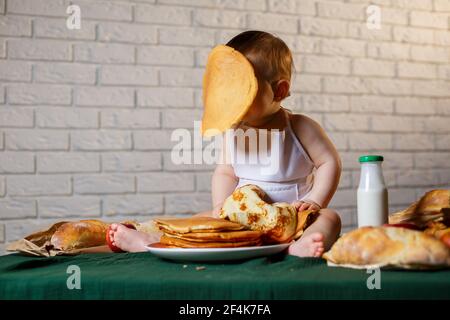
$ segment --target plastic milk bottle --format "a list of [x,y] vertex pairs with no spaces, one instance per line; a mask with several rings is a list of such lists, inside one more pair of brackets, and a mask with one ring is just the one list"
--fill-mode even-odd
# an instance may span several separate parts
[[388,222],[388,193],[383,176],[381,164],[384,159],[382,156],[374,155],[367,155],[359,157],[359,161],[361,164],[361,173],[359,185],[357,193],[357,205],[358,227],[367,226],[380,226]]

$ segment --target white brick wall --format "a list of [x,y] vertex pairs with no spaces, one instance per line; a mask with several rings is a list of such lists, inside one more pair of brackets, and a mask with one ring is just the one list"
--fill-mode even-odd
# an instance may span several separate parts
[[[359,178],[358,156],[365,153],[385,154],[384,173],[390,192],[391,211],[405,207],[427,189],[450,187],[450,2],[446,0],[229,0],[76,0],[0,0],[0,249],[6,243],[58,220],[92,217],[113,220],[134,218],[142,221],[155,214],[184,214],[209,209],[212,165],[174,165],[170,157],[172,129],[178,128],[193,129],[193,121],[201,119],[201,81],[207,54],[214,45],[225,42],[242,30],[260,28],[281,36],[293,51],[297,71],[292,82],[292,95],[283,105],[306,114],[321,123],[339,150],[344,166],[340,187],[331,204],[341,213],[346,229],[355,224],[356,190]],[[81,6],[82,30],[66,29],[66,8],[71,2]],[[367,6],[373,2],[381,7],[381,30],[369,30],[365,23]]]

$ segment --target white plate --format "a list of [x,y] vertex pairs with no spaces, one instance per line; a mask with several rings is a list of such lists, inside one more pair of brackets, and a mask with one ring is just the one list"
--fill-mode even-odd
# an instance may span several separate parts
[[169,248],[147,247],[147,250],[158,257],[172,260],[185,261],[201,261],[205,262],[210,261],[226,261],[247,259],[271,255],[281,252],[291,244],[287,243],[282,244],[262,246],[231,248]]

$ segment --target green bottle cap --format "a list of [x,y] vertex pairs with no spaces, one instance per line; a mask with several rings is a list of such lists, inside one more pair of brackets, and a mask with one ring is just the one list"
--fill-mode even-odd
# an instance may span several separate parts
[[375,155],[365,155],[358,158],[360,163],[370,162],[383,161],[384,159],[384,157],[383,156]]

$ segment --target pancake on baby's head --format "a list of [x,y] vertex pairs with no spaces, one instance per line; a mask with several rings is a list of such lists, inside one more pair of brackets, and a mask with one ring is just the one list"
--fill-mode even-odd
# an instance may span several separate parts
[[291,75],[294,67],[292,53],[284,41],[269,33],[261,31],[246,31],[235,36],[225,45],[219,45],[214,48],[209,55],[203,80],[203,94],[204,112],[202,120],[202,135],[211,136],[221,133],[242,121],[254,121],[266,117],[274,112],[278,104],[289,95]]

